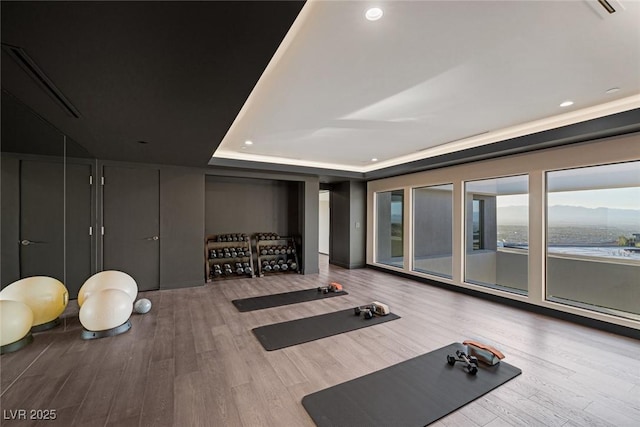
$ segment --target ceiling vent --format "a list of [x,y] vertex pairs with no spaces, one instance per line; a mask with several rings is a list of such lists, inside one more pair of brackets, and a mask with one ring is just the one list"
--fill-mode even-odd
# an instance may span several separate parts
[[605,19],[609,18],[612,14],[617,13],[624,11],[624,7],[620,1],[621,0],[585,0],[585,1],[593,11],[597,13],[601,18]]
[[598,0],[599,4],[610,14],[615,13],[616,11],[616,9],[606,0]]
[[10,55],[35,82],[39,84],[50,97],[68,114],[76,118],[80,118],[80,113],[45,74],[29,56],[24,49],[14,46],[8,44],[2,43],[2,49]]

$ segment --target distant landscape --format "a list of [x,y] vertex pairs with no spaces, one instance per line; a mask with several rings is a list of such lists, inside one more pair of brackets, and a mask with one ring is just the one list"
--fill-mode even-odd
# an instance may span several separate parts
[[[558,205],[549,207],[548,220],[548,245],[584,246],[617,246],[618,236],[630,237],[635,233],[640,233],[640,210],[628,209],[590,208]],[[514,244],[528,244],[528,228],[526,222],[528,218],[528,206],[507,206],[497,208],[498,221],[497,240]],[[402,236],[401,215],[394,215],[392,219],[392,236]]]
[[[628,237],[635,233],[640,233],[640,210],[626,209],[590,208],[571,206],[550,206],[548,216],[548,245],[600,246],[616,246],[619,235]],[[528,242],[527,229],[525,221],[528,215],[528,206],[508,206],[498,208],[498,240],[513,243],[523,243]]]
[[[634,233],[640,232],[637,228],[635,229],[624,227],[603,227],[581,226],[559,226],[557,227],[549,226],[547,238],[549,245],[554,246],[564,245],[571,246],[617,246],[618,236],[630,236]],[[511,244],[528,244],[528,230],[526,226],[508,225],[499,225],[497,232],[497,240]]]

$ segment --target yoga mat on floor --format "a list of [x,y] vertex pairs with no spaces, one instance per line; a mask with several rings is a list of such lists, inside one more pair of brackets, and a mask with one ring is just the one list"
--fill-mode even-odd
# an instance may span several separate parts
[[324,293],[319,291],[316,288],[312,289],[308,289],[276,294],[233,300],[232,302],[240,312],[245,312],[298,303],[333,297],[343,295],[348,295],[346,291]]
[[266,350],[271,351],[331,336],[350,331],[386,322],[401,318],[393,313],[383,316],[375,316],[371,319],[364,319],[364,315],[355,316],[353,308],[350,309],[279,323],[254,328],[252,331]]
[[466,347],[458,343],[454,343],[447,346],[378,371],[306,396],[302,400],[303,405],[318,427],[331,426],[388,426],[419,427],[427,425],[443,417],[519,375],[521,370],[503,361],[491,367],[480,363],[477,375],[473,376],[466,373],[461,362],[449,367],[446,358],[448,354],[455,355],[455,350],[460,349],[466,352]]

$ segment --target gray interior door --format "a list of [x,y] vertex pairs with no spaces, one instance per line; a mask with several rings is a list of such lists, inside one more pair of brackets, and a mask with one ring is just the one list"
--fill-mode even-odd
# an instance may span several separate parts
[[66,169],[66,272],[65,284],[68,290],[70,298],[75,299],[81,286],[92,273],[92,236],[89,231],[92,223],[90,175],[92,171],[90,164],[74,164],[67,162]]
[[103,171],[104,180],[103,193],[103,223],[104,227],[103,244],[103,269],[124,271],[135,279],[140,291],[159,289],[159,170],[150,168],[140,168],[113,166],[104,166]]
[[87,164],[75,164],[34,160],[21,160],[20,168],[20,278],[41,275],[53,277],[64,283],[68,290],[70,298],[77,298],[77,294],[84,281],[91,275],[92,269],[91,257],[92,253],[91,237],[88,230],[91,225],[91,189],[89,179],[91,172],[91,166]]
[[64,164],[60,162],[22,160],[20,166],[20,278],[41,275],[53,277],[64,283]]

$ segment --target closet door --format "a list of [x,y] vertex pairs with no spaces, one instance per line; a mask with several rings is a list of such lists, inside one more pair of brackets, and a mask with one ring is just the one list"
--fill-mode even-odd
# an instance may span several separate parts
[[90,182],[91,166],[87,164],[72,164],[35,160],[20,160],[20,278],[40,275],[53,277],[64,283],[68,290],[70,298],[75,299],[80,288],[92,272],[91,199],[91,186]]
[[64,247],[64,164],[60,162],[22,160],[20,166],[20,277],[41,276],[49,276],[65,282]]
[[79,289],[87,278],[91,276],[93,270],[92,259],[94,252],[92,248],[92,240],[94,232],[92,228],[92,211],[91,206],[92,196],[90,179],[92,172],[92,166],[88,164],[74,164],[67,161],[66,168],[66,206],[65,217],[66,223],[65,227],[66,239],[65,251],[66,259],[66,279],[65,284],[69,293],[69,298],[76,299]]
[[124,271],[135,279],[140,291],[159,289],[160,241],[159,229],[159,170],[151,168],[139,168],[115,166],[103,166],[104,183],[103,188],[103,270],[117,270]]

